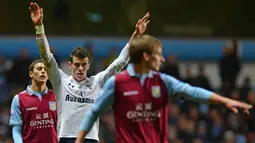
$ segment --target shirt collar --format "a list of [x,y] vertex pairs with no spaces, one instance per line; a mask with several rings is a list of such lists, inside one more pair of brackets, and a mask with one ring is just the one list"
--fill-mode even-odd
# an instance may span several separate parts
[[[35,95],[33,94],[37,93],[31,90],[31,85],[27,86],[27,91],[29,94],[30,95]],[[48,88],[46,86],[46,89],[41,93],[43,94],[41,95],[48,94]]]
[[[128,73],[131,77],[141,77],[141,75],[137,73],[135,73],[134,68],[134,64],[129,64],[126,69]],[[148,75],[149,78],[153,78],[153,75],[157,72],[150,70],[148,74],[144,74],[144,75]]]
[[89,80],[88,79],[90,78],[86,77],[85,78],[85,79],[79,82],[78,82],[74,79],[72,75],[69,77],[69,80],[70,82],[80,86],[86,86],[84,85],[89,84]]

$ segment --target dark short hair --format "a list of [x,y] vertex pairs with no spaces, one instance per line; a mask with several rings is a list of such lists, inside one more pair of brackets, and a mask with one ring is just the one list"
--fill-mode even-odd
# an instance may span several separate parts
[[76,57],[80,59],[83,59],[87,57],[89,60],[90,63],[91,61],[91,56],[90,55],[84,48],[80,47],[76,47],[73,51],[70,56],[70,59],[69,59],[72,64],[73,62],[73,57]]
[[130,62],[133,63],[140,63],[142,61],[143,57],[143,53],[153,54],[152,53],[153,51],[156,46],[161,46],[161,41],[152,36],[146,34],[138,37],[135,37],[130,43],[129,53],[130,55]]
[[39,59],[36,59],[38,60],[34,60],[30,65],[29,68],[29,72],[34,70],[35,65],[38,63],[43,63],[43,61]]

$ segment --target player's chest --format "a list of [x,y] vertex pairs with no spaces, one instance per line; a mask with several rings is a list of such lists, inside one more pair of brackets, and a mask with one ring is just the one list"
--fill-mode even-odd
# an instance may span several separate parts
[[57,106],[55,98],[49,98],[41,97],[41,98],[34,96],[30,97],[26,99],[23,99],[20,104],[22,112],[27,114],[28,115],[36,113],[42,113],[55,112],[57,110]]
[[[98,96],[100,91],[101,91],[101,88],[95,84],[85,85],[79,85],[71,83],[67,83],[63,86],[66,87],[62,89],[62,93],[61,94],[63,98],[63,104],[67,106],[77,106],[82,107],[87,105],[91,106],[90,105],[94,104]],[[84,106],[81,106],[82,105]]]
[[89,83],[89,84],[87,83],[83,84],[79,84],[68,81],[66,81],[63,86],[65,87],[63,88],[62,89],[62,94],[67,95],[74,97],[81,97],[79,98],[89,97],[91,98],[92,97],[98,93],[99,87],[95,84]]
[[120,109],[127,110],[156,110],[160,109],[165,105],[166,105],[168,101],[168,97],[164,94],[162,94],[161,87],[156,85],[149,88],[133,88],[128,90],[124,90],[120,92],[116,99],[117,100],[119,100],[114,103],[117,103],[118,107],[120,107]]
[[132,102],[143,102],[152,101],[157,104],[158,103],[159,105],[163,101],[167,100],[168,96],[167,95],[167,90],[165,86],[159,83],[155,82],[146,82],[146,80],[144,84],[139,83],[141,82],[137,82],[133,81],[135,82],[126,83],[119,86],[119,85],[117,86],[116,93],[119,100],[127,101]]

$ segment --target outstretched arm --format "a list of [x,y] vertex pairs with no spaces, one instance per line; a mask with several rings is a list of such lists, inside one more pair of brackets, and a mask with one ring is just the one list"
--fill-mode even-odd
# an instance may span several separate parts
[[169,95],[178,94],[178,95],[182,95],[186,98],[197,102],[204,102],[216,104],[221,104],[225,106],[227,108],[236,113],[238,113],[238,109],[240,109],[244,110],[245,113],[249,113],[249,111],[252,107],[253,106],[239,101],[233,100],[229,98],[224,97],[212,92],[202,88],[191,86],[188,84],[182,82],[170,76],[165,74],[161,74],[161,78],[164,82],[169,92]]
[[132,40],[134,37],[142,35],[145,31],[150,21],[148,20],[150,15],[149,15],[148,11],[145,16],[141,19],[138,20],[136,24],[134,33],[132,35],[129,41],[121,52],[117,59],[114,60],[113,63],[110,64],[107,69],[101,72],[96,75],[96,78],[99,82],[102,88],[106,80],[110,77],[123,69],[128,63],[130,58],[129,55],[129,44]]
[[37,3],[30,3],[30,7],[29,8],[31,13],[31,17],[32,21],[35,26],[36,34],[36,38],[39,49],[41,59],[44,63],[47,68],[47,72],[51,83],[53,87],[55,90],[57,89],[59,84],[60,84],[61,76],[63,76],[65,75],[62,70],[60,70],[57,63],[50,50],[50,47],[47,39],[45,33],[43,23],[43,9],[39,7]]

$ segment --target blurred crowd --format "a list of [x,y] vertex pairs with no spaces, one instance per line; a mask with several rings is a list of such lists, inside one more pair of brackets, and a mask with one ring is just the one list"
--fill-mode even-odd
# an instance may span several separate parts
[[[239,114],[235,114],[227,110],[221,105],[212,105],[200,104],[180,98],[174,98],[179,96],[173,95],[169,101],[169,142],[172,143],[255,143],[255,109],[251,110],[249,115],[245,115],[241,110]],[[224,48],[224,53],[218,62],[218,66],[219,76],[221,80],[221,85],[218,87],[213,87],[210,79],[205,72],[205,67],[202,63],[197,65],[198,73],[194,75],[191,71],[189,64],[186,66],[185,75],[181,75],[177,58],[173,55],[166,56],[166,63],[162,65],[161,72],[168,74],[182,81],[189,83],[190,85],[197,86],[210,90],[230,98],[243,101],[255,105],[255,94],[252,89],[251,81],[249,77],[244,78],[242,85],[237,85],[236,82],[239,74],[242,69],[242,62],[239,54],[237,42],[232,42]],[[11,60],[6,57],[0,56],[0,129],[0,143],[12,143],[12,138],[11,129],[8,125],[9,121],[9,115],[11,102],[14,95],[25,89],[30,82],[28,74],[28,69],[29,65],[33,59],[30,59],[27,49],[23,48],[20,52],[20,56],[16,59]],[[109,143],[115,143],[115,132],[114,119],[111,110],[110,110],[101,117],[100,128],[100,137],[102,142]],[[109,52],[109,56],[100,60],[95,60],[93,54],[93,44],[90,43],[84,46],[92,55],[92,65],[88,76],[92,75],[106,68],[117,56],[119,51],[114,48]],[[66,59],[61,59],[56,56],[57,61],[65,71],[69,69],[66,66],[62,66]],[[51,88],[50,82],[47,87]]]

